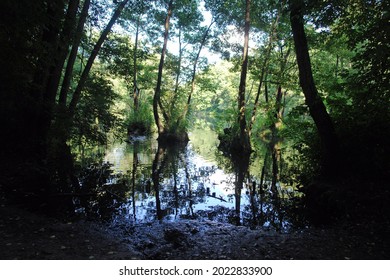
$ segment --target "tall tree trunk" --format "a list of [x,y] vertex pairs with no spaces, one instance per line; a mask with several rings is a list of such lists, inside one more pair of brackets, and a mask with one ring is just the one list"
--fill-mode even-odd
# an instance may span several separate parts
[[88,11],[90,6],[90,0],[85,0],[81,12],[73,41],[72,47],[70,52],[66,66],[65,72],[61,87],[59,98],[59,103],[62,107],[66,107],[66,103],[69,90],[72,78],[74,67],[74,63],[75,63],[84,28],[85,23],[88,15]]
[[46,11],[45,24],[42,29],[41,39],[42,45],[42,51],[37,58],[35,65],[34,76],[33,76],[29,93],[32,103],[22,113],[24,120],[25,133],[29,135],[27,146],[31,145],[31,152],[29,156],[36,156],[38,160],[43,162],[47,160],[48,137],[53,115],[54,103],[47,97],[47,87],[49,83],[51,74],[55,65],[53,59],[58,49],[59,35],[61,28],[61,21],[63,20],[65,7],[64,3],[60,1],[54,1],[47,4]]
[[245,32],[244,39],[244,44],[242,62],[240,82],[238,96],[238,108],[239,116],[238,118],[240,130],[240,143],[242,151],[246,153],[250,152],[250,144],[249,137],[246,125],[245,110],[246,110],[245,97],[246,85],[246,81],[248,65],[248,56],[249,42],[250,20],[250,0],[246,0],[245,24],[244,31]]
[[158,134],[160,135],[164,133],[164,127],[161,121],[158,110],[158,105],[160,100],[161,94],[161,90],[162,76],[165,57],[167,46],[168,39],[169,35],[169,24],[172,13],[173,0],[171,0],[168,5],[167,14],[164,26],[165,27],[164,36],[164,41],[158,70],[158,74],[157,83],[154,95],[153,102],[153,110],[155,122],[158,130]]
[[101,34],[93,49],[91,54],[81,75],[80,79],[76,88],[73,94],[73,96],[68,108],[69,118],[73,118],[75,111],[77,105],[79,101],[81,96],[81,92],[84,86],[95,59],[97,55],[100,50],[102,45],[106,39],[112,27],[121,14],[125,6],[129,0],[123,0],[118,6],[107,25]]
[[63,44],[61,57],[56,70],[55,76],[52,77],[51,86],[48,91],[52,99],[56,96],[60,83],[60,78],[68,52],[68,46],[72,46],[67,62],[59,96],[59,109],[52,129],[56,132],[52,134],[58,138],[52,141],[52,146],[53,154],[51,155],[53,163],[51,164],[59,175],[59,185],[62,185],[62,192],[69,186],[68,180],[70,180],[74,192],[81,188],[75,175],[75,171],[72,154],[69,146],[66,142],[68,137],[69,128],[71,121],[67,116],[66,107],[66,102],[73,71],[74,64],[84,28],[84,24],[88,14],[90,0],[85,0],[83,6],[76,28],[76,18],[79,1],[71,0],[68,8],[68,12],[62,37],[59,41]]
[[55,104],[47,98],[47,86],[55,64],[53,59],[58,49],[59,35],[66,8],[64,2],[60,1],[50,1],[44,9],[46,13],[42,13],[44,23],[40,28],[36,35],[41,37],[36,39],[40,44],[38,54],[33,53],[31,58],[26,58],[26,61],[34,58],[34,71],[31,83],[29,83],[27,101],[21,103],[23,109],[20,112],[23,129],[23,133],[28,136],[25,140],[22,148],[26,150],[23,161],[33,161],[35,165],[39,166],[40,172],[36,172],[30,183],[24,187],[29,188],[34,192],[42,189],[49,190],[50,185],[47,174],[42,175],[42,171],[48,168],[47,160],[48,156],[49,132],[53,116],[53,112]]
[[[250,137],[252,130],[256,118],[256,114],[262,87],[264,79],[267,75],[269,62],[274,41],[275,33],[276,33],[279,20],[280,16],[280,10],[278,10],[278,12],[277,16],[275,20],[272,24],[267,46],[266,51],[263,62],[260,75],[260,79],[258,88],[256,96],[252,113],[249,126],[248,133]],[[266,93],[266,102],[268,102],[268,96]]]
[[318,130],[322,148],[322,157],[323,175],[334,175],[337,169],[337,161],[339,150],[339,145],[333,124],[324,104],[319,95],[313,78],[307,40],[304,28],[303,14],[302,10],[304,6],[303,0],[290,0],[290,20],[294,41],[299,72],[299,78],[302,89],[305,96],[305,101],[309,109],[310,114],[313,119]]
[[50,72],[48,83],[46,89],[46,93],[47,99],[51,101],[54,105],[61,78],[62,71],[68,54],[68,49],[72,42],[72,39],[76,25],[76,18],[79,4],[79,0],[70,0],[67,9],[63,26],[60,37],[56,55],[53,59],[55,62]]
[[217,20],[212,20],[212,21],[208,27],[203,35],[200,46],[199,48],[193,64],[192,74],[191,83],[191,89],[187,99],[187,102],[184,109],[182,113],[177,120],[177,125],[183,120],[185,119],[188,113],[190,107],[192,96],[195,90],[195,81],[197,69],[198,62],[200,57],[200,54],[206,42],[207,37],[210,31],[212,26],[216,21]]
[[134,107],[134,111],[137,112],[139,107],[139,98],[140,90],[137,83],[137,78],[138,74],[137,67],[137,60],[138,44],[139,32],[140,20],[140,16],[138,16],[137,21],[136,32],[134,48],[133,59],[133,95]]
[[274,118],[275,118],[270,127],[271,131],[271,140],[269,145],[272,158],[272,175],[271,188],[275,201],[279,200],[278,190],[276,185],[279,180],[279,175],[280,171],[278,165],[280,161],[280,152],[278,132],[277,130],[281,119],[282,103],[282,99],[283,95],[281,85],[279,85],[277,91],[276,99],[275,104]]
[[182,119],[186,119],[185,118],[188,112],[191,101],[192,96],[195,90],[195,81],[197,69],[198,62],[200,57],[200,54],[206,42],[206,40],[213,24],[217,21],[216,20],[212,20],[212,21],[208,27],[203,35],[201,43],[194,62],[192,71],[191,86],[191,90],[188,96],[187,103],[184,110],[182,115]]
[[178,40],[179,50],[179,54],[178,65],[176,75],[174,90],[173,100],[172,100],[170,108],[169,113],[172,118],[178,97],[178,93],[180,81],[181,72],[182,68],[182,60],[184,49],[182,46],[182,38],[181,33],[182,31],[180,26],[179,29]]
[[[128,1],[126,0],[119,4],[113,15],[94,47],[80,78],[77,86],[74,92],[68,108],[68,112],[66,112],[66,99],[70,81],[74,63],[73,59],[76,59],[71,54],[68,61],[67,69],[69,74],[64,81],[62,89],[64,92],[60,92],[60,101],[59,99],[60,106],[63,111],[55,123],[57,141],[53,141],[56,146],[57,155],[54,155],[55,158],[60,157],[63,152],[71,160],[63,161],[55,161],[55,164],[59,170],[63,169],[64,171],[61,180],[65,182],[68,175],[72,182],[73,187],[78,188],[78,182],[74,175],[74,170],[71,152],[66,142],[69,137],[69,131],[76,108],[81,96],[81,92],[84,86],[95,59],[101,47],[112,27],[124,8]],[[86,15],[89,5],[89,1],[84,2],[82,14],[79,21],[77,29],[78,34],[75,35],[75,41],[73,46],[76,55],[79,43],[79,35],[81,37]]]

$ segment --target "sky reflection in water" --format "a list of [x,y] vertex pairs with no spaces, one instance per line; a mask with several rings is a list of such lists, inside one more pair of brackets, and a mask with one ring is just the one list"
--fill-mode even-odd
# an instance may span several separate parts
[[[201,134],[192,134],[191,141],[186,147],[166,148],[158,147],[157,141],[150,139],[128,143],[114,144],[106,152],[105,160],[113,164],[113,168],[116,172],[128,175],[131,183],[130,189],[127,193],[127,202],[121,204],[115,215],[114,221],[137,223],[155,222],[159,219],[172,222],[185,219],[207,220],[257,227],[272,227],[279,230],[286,230],[291,226],[285,215],[282,205],[273,201],[271,191],[265,187],[262,192],[256,188],[254,193],[252,182],[256,181],[258,186],[259,167],[253,163],[244,174],[245,180],[241,187],[237,185],[237,174],[231,166],[231,162],[217,151],[216,136],[211,132],[205,131]],[[151,177],[153,172],[157,172],[160,184],[156,190]],[[156,161],[159,152],[158,164],[154,165],[156,170],[153,170],[153,161]],[[238,198],[240,203],[235,203]]]

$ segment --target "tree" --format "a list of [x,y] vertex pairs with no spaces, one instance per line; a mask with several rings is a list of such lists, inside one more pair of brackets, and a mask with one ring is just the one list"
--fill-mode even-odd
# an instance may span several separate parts
[[[126,100],[124,106],[126,107],[125,120],[127,127],[127,132],[129,137],[140,135],[148,135],[152,128],[154,122],[151,107],[149,103],[152,81],[153,77],[150,76],[149,68],[154,68],[155,61],[150,49],[140,39],[137,45],[137,51],[134,46],[133,41],[129,34],[118,32],[112,32],[103,47],[99,56],[99,61],[105,62],[103,67],[109,70],[110,75],[125,87],[126,94],[121,97]],[[137,90],[133,87],[135,82]],[[141,96],[141,90],[143,93]]]
[[239,89],[238,96],[238,108],[239,116],[238,118],[240,130],[240,142],[241,148],[244,153],[249,153],[251,149],[250,146],[250,142],[248,129],[246,123],[246,118],[245,114],[246,108],[245,92],[246,88],[246,79],[248,67],[248,58],[249,42],[250,20],[250,6],[251,0],[246,0],[245,21],[244,34],[245,32],[244,39],[244,43],[242,59],[241,73]]
[[193,66],[191,78],[191,88],[190,92],[188,96],[187,102],[181,118],[185,119],[188,112],[191,103],[191,99],[193,94],[195,90],[195,81],[197,70],[198,64],[200,57],[201,52],[203,48],[204,47],[208,36],[212,27],[216,20],[212,19],[212,21],[204,32],[201,40],[199,48],[196,54],[195,59],[193,63]]
[[137,1],[136,6],[129,12],[124,14],[124,19],[122,23],[123,28],[127,30],[132,29],[128,24],[133,25],[134,31],[134,40],[132,54],[132,67],[128,69],[128,71],[132,70],[132,94],[134,112],[137,112],[139,108],[140,97],[141,91],[141,86],[139,83],[139,73],[142,63],[141,61],[145,58],[145,52],[140,47],[142,43],[140,39],[142,32],[145,28],[147,24],[145,21],[145,15],[151,10],[151,6],[147,5],[147,1],[141,0],[142,1]]
[[69,54],[63,79],[59,96],[59,103],[61,107],[65,108],[66,104],[73,73],[73,70],[80,44],[84,29],[84,26],[88,15],[88,11],[90,7],[90,0],[85,0],[79,18],[75,32],[75,34],[71,50]]
[[[169,19],[169,25],[166,24],[165,35],[168,32],[171,39],[176,44],[177,50],[170,52],[167,50],[165,42],[169,39],[164,35],[163,51],[165,52],[164,61],[160,60],[159,70],[164,68],[164,73],[159,71],[158,86],[155,91],[155,99],[154,103],[157,110],[154,110],[155,120],[158,120],[159,139],[168,138],[175,141],[184,142],[188,141],[188,120],[187,118],[193,92],[195,91],[195,81],[196,71],[200,60],[200,53],[207,41],[207,36],[211,29],[212,24],[207,28],[201,27],[203,17],[199,10],[199,1],[182,1],[172,4],[172,10]],[[199,33],[200,28],[205,33]],[[164,84],[159,81],[164,79]]]
[[173,4],[173,0],[170,0],[167,9],[167,13],[164,26],[165,30],[164,31],[164,37],[163,48],[162,46],[160,61],[158,69],[157,85],[156,86],[153,101],[153,109],[154,117],[158,132],[159,136],[159,137],[164,134],[165,130],[162,122],[159,115],[159,111],[158,108],[161,96],[161,87],[163,71],[165,57],[166,53],[169,34],[169,25],[170,19],[172,15]]
[[300,82],[310,114],[316,125],[321,140],[323,168],[323,174],[330,175],[338,171],[338,160],[340,151],[339,144],[333,124],[324,104],[319,95],[313,78],[307,40],[304,28],[303,12],[304,6],[304,2],[301,0],[290,0],[289,4],[290,12],[290,19],[293,35],[295,47],[297,62],[299,70],[299,78]]
[[76,88],[72,96],[68,109],[69,117],[72,118],[75,112],[76,105],[80,99],[81,93],[82,88],[83,88],[90,71],[97,55],[107,37],[109,32],[110,32],[112,27],[121,14],[124,8],[129,1],[130,0],[123,0],[118,6],[114,12],[110,20],[107,24],[105,28],[102,32],[92,51],[91,55],[89,56],[88,60],[79,80]]
[[[13,33],[7,28],[2,32],[0,41],[6,46],[5,56],[17,54],[23,57],[17,61],[18,70],[12,71],[7,75],[9,79],[21,82],[24,87],[16,87],[9,82],[5,83],[11,106],[6,110],[19,118],[10,125],[20,127],[19,138],[26,134],[30,140],[24,141],[20,139],[16,142],[28,152],[19,154],[20,158],[16,165],[23,165],[26,161],[23,157],[28,153],[30,168],[25,169],[28,174],[35,178],[30,180],[32,184],[20,184],[23,186],[37,192],[53,190],[49,179],[50,175],[58,171],[50,172],[53,167],[48,164],[51,158],[55,158],[62,152],[69,153],[66,143],[70,138],[73,117],[93,63],[101,47],[112,27],[129,1],[125,0],[118,4],[114,13],[93,49],[74,92],[71,97],[68,93],[80,40],[84,32],[84,25],[90,5],[90,0],[83,1],[80,14],[78,12],[81,1],[75,0],[67,1],[34,1],[33,5],[25,1],[14,3],[7,1],[1,7],[4,12],[4,26],[14,26]],[[25,41],[16,50],[12,50],[12,44]],[[34,167],[41,170],[40,174],[34,174]],[[6,65],[12,62],[8,59],[4,59]],[[13,14],[21,15],[12,19]],[[72,100],[66,105],[68,97]],[[20,80],[20,73],[24,74]],[[66,157],[71,158],[70,154]]]
[[[272,22],[270,30],[269,37],[263,61],[261,68],[261,71],[259,79],[259,84],[254,103],[248,131],[249,136],[251,135],[253,126],[256,118],[256,114],[259,103],[259,100],[263,83],[268,71],[269,60],[270,60],[272,48],[273,48],[278,25],[281,11],[280,12],[281,6],[278,10],[277,15],[274,21]],[[267,91],[265,97],[266,98],[266,102],[268,102],[268,100]]]

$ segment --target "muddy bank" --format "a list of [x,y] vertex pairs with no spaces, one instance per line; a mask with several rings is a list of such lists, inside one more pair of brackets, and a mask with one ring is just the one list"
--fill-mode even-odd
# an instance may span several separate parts
[[154,223],[139,225],[130,225],[124,224],[112,226],[106,224],[83,220],[73,221],[63,221],[27,211],[15,206],[8,206],[3,204],[0,208],[0,259],[68,259],[72,260],[85,259],[220,259],[377,259],[390,259],[388,224],[368,223],[340,225],[324,228],[309,228],[297,230],[290,233],[279,233],[272,230],[260,229],[252,230],[248,228],[208,221],[203,222],[195,221],[184,221],[172,223]]

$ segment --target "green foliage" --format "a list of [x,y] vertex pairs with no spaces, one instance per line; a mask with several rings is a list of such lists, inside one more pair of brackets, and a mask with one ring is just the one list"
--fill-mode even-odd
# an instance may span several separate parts
[[[103,48],[101,56],[105,66],[114,77],[120,78],[119,83],[124,84],[126,88],[125,96],[122,95],[122,102],[127,103],[125,112],[126,118],[126,123],[128,134],[142,134],[146,135],[150,133],[153,123],[152,110],[150,105],[151,99],[147,97],[144,89],[151,87],[153,76],[154,67],[149,65],[155,63],[148,47],[141,41],[137,42],[137,50],[136,57],[134,57],[134,43],[128,34],[113,33]],[[132,105],[134,102],[133,97],[135,72],[133,71],[137,71],[137,87],[140,92],[137,101],[137,108]]]
[[129,111],[128,116],[125,122],[126,122],[127,129],[129,134],[142,135],[146,135],[150,134],[154,123],[152,112],[152,108],[149,99],[142,97],[139,106],[137,110],[132,107]]
[[194,96],[194,113],[197,118],[205,118],[217,132],[222,132],[224,128],[233,126],[237,119],[236,92],[237,94],[239,76],[237,72],[230,71],[232,64],[226,61],[222,61],[214,65],[209,67],[203,72],[199,74],[197,81],[198,88]]
[[287,175],[292,182],[303,184],[309,183],[320,171],[320,143],[316,128],[311,118],[310,118],[307,106],[303,105],[298,105],[293,108],[290,111],[283,120],[284,124],[283,128],[280,132],[280,136],[284,139],[285,152],[286,156],[285,159],[287,167]]
[[337,33],[346,37],[349,49],[355,53],[351,60],[352,69],[341,76],[346,80],[344,88],[346,103],[344,107],[338,108],[340,117],[338,123],[340,134],[343,140],[343,146],[351,172],[367,178],[373,176],[379,178],[389,175],[388,171],[390,166],[389,160],[386,156],[389,152],[388,140],[390,136],[390,115],[388,106],[390,99],[390,83],[389,79],[390,55],[390,47],[387,40],[390,35],[389,24],[389,1],[355,1],[349,3],[348,8],[335,27]]
[[[109,71],[114,75],[122,77],[132,86],[132,80],[134,75],[133,71],[134,67],[134,42],[131,41],[131,37],[125,34],[111,33],[109,38],[105,43],[100,55],[100,57],[106,64]],[[142,72],[146,60],[151,59],[150,51],[142,42],[138,42],[139,46],[138,47],[136,56],[138,61],[137,66],[137,71]]]
[[78,104],[72,130],[72,143],[83,146],[87,145],[91,146],[98,145],[103,145],[107,143],[107,136],[110,131],[117,126],[121,125],[118,118],[112,110],[113,106],[118,98],[118,95],[113,91],[111,83],[104,76],[99,73],[93,73],[91,77],[89,78],[83,91],[83,97],[79,104]]

